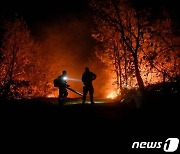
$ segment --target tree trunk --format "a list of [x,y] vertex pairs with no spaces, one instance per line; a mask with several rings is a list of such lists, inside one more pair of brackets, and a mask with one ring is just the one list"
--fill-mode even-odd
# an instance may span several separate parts
[[119,86],[121,93],[123,92],[122,81],[122,76],[121,63],[119,53],[118,51],[118,60],[119,74],[119,78],[120,76],[119,81]]
[[140,73],[138,66],[138,64],[137,53],[134,57],[134,61],[135,69],[136,77],[139,87],[140,91],[143,92],[144,92],[144,84],[141,76]]
[[127,88],[127,61],[126,52],[126,48],[124,51],[124,58],[125,64],[124,64],[125,78],[125,84]]
[[119,87],[119,71],[117,63],[117,48],[114,42],[114,51],[113,55],[114,53],[113,57],[114,55],[114,60],[115,62],[114,63],[116,75],[117,80],[117,84]]

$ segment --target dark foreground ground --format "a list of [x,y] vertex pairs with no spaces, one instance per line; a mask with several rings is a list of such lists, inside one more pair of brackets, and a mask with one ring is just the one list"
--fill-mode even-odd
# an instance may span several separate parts
[[[149,151],[142,149],[132,149],[131,146],[134,141],[160,141],[164,142],[167,138],[174,137],[178,137],[179,133],[179,109],[178,105],[179,101],[179,95],[168,96],[167,94],[160,97],[154,97],[152,96],[145,99],[140,107],[134,100],[126,101],[117,101],[97,99],[96,100],[94,105],[88,104],[82,105],[80,99],[68,99],[64,106],[58,106],[57,99],[26,99],[28,100],[1,101],[0,106],[0,117],[1,141],[10,147],[5,150],[11,149],[11,145],[17,145],[15,148],[20,149],[25,147],[25,152],[31,150],[35,147],[42,150],[50,149],[51,152],[58,149],[59,153],[65,150],[66,152],[70,151],[88,153],[103,153],[103,151],[110,153],[118,153],[138,152],[146,153]],[[163,151],[162,148],[157,150],[153,149],[148,149],[152,153],[156,152],[158,153]]]

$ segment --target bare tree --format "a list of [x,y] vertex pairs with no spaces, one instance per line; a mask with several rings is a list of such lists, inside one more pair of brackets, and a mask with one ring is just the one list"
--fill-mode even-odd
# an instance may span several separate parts
[[[178,63],[179,65],[178,52],[178,44],[174,42],[180,39],[177,38],[173,39],[172,30],[169,26],[170,17],[159,18],[154,20],[155,21],[150,20],[150,11],[146,8],[142,8],[137,5],[131,1],[125,0],[92,0],[91,5],[94,12],[94,22],[96,23],[96,27],[93,37],[102,44],[104,44],[104,48],[103,48],[106,52],[111,51],[109,54],[114,56],[115,66],[117,77],[121,74],[123,81],[127,86],[129,77],[129,86],[135,74],[138,85],[141,91],[144,91],[144,85],[151,81],[156,81],[160,81],[158,78],[162,75],[164,80],[167,78],[171,79],[175,72],[179,72]],[[112,48],[117,52],[112,53]],[[113,40],[115,40],[116,44],[112,44]],[[154,78],[151,80],[150,76]]]
[[[138,9],[133,9],[135,8],[130,7],[126,1],[122,1],[113,0],[109,1],[92,1],[92,7],[94,10],[96,14],[104,23],[109,24],[109,26],[114,28],[119,34],[120,39],[119,41],[121,44],[122,49],[131,53],[132,58],[136,77],[139,87],[143,92],[144,88],[144,84],[141,76],[140,73],[138,61],[138,54],[140,51],[141,31],[142,26],[141,23],[140,13]],[[126,71],[126,66],[125,69]]]

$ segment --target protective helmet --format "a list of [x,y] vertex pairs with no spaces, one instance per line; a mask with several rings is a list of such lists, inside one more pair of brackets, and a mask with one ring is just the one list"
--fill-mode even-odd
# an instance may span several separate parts
[[85,67],[85,71],[89,71],[89,67]]
[[64,70],[63,69],[62,74],[67,74],[66,70]]

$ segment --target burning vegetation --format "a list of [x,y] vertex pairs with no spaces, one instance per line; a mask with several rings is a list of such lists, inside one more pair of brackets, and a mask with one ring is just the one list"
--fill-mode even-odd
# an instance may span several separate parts
[[[166,9],[162,7],[159,18],[158,16],[152,18],[152,13],[150,8],[146,8],[139,4],[133,1],[123,0],[106,0],[108,1],[100,0],[94,0],[91,2],[91,6],[94,12],[94,16],[95,28],[92,37],[98,42],[98,46],[96,48],[96,54],[99,59],[109,66],[110,69],[114,69],[114,73],[116,76],[116,80],[115,80],[117,87],[120,91],[121,96],[128,89],[139,87],[141,91],[144,91],[145,86],[146,86],[160,82],[177,82],[180,74],[179,63],[180,46],[179,45],[180,38],[178,34],[179,29],[175,29],[175,24],[170,15]],[[114,95],[112,93],[110,96]]]
[[[68,83],[73,88],[81,92],[82,88],[81,76],[84,70],[85,66],[89,66],[97,75],[97,79],[94,83],[96,97],[104,97],[112,99],[120,95],[124,95],[126,90],[138,87],[144,92],[145,86],[161,82],[178,82],[180,74],[180,58],[180,43],[179,30],[175,26],[177,23],[173,20],[168,11],[163,6],[160,12],[160,16],[152,18],[151,8],[146,7],[142,7],[133,1],[123,0],[92,0],[90,4],[94,23],[94,26],[91,34],[92,38],[89,38],[89,29],[91,29],[87,23],[83,21],[71,21],[66,26],[58,23],[52,23],[52,25],[45,25],[39,32],[43,34],[41,39],[37,41],[37,39],[31,35],[30,31],[25,21],[19,18],[4,22],[3,33],[0,49],[0,89],[1,97],[8,98],[39,97],[58,97],[58,89],[53,87],[53,81],[65,68],[69,77],[78,80],[69,80]],[[70,93],[69,97],[76,97],[76,95]],[[93,37],[95,43],[91,43]]]
[[[112,85],[107,85],[107,81],[101,77],[111,78],[110,77],[107,71],[104,71],[105,66],[97,59],[95,55],[91,50],[89,40],[85,40],[87,33],[88,26],[84,25],[84,21],[71,21],[67,23],[66,28],[57,22],[51,25],[44,25],[38,33],[43,34],[38,42],[36,37],[32,37],[27,25],[23,19],[16,18],[13,20],[5,22],[4,27],[4,34],[2,40],[3,43],[1,47],[1,96],[8,98],[24,98],[39,97],[58,97],[58,88],[55,88],[53,84],[54,79],[58,77],[61,74],[62,70],[67,70],[67,77],[72,79],[67,81],[71,86],[71,88],[75,89],[78,91],[82,92],[82,86],[81,77],[85,67],[88,66],[98,74],[98,77],[94,84],[96,90],[99,86],[100,91],[96,91],[96,97],[103,97],[105,92],[105,88],[106,88]],[[79,97],[78,95],[73,93],[69,92],[69,97]],[[68,33],[72,33],[69,37]],[[97,69],[96,65],[100,66]]]

